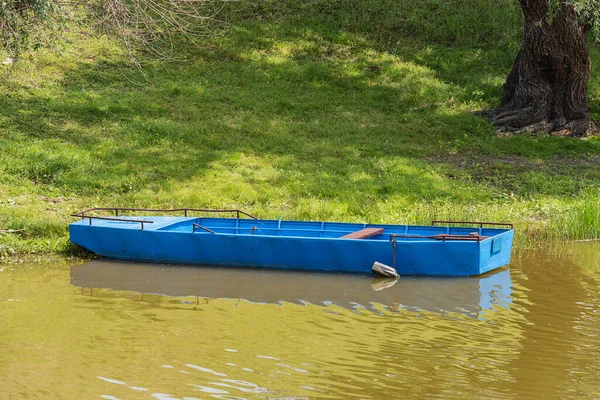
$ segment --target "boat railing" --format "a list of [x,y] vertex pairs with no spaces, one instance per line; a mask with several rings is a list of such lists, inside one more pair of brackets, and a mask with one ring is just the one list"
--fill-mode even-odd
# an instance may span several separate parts
[[[220,213],[235,213],[238,220],[242,215],[252,219],[258,219],[258,218],[248,213],[238,209],[210,209],[188,208],[158,209],[146,208],[107,207],[94,207],[70,214],[71,216],[89,220],[91,226],[94,219],[136,223],[140,223],[143,231],[145,223],[153,223],[153,221],[148,220],[125,218],[122,217],[123,212],[153,212],[170,213],[183,212],[185,217],[187,217],[189,212]],[[92,215],[89,213],[96,212],[106,212],[111,211],[115,212],[115,217],[111,217]]]
[[485,224],[485,226],[504,226],[510,228],[511,230],[514,229],[514,225],[511,223],[486,222],[474,221],[463,221],[441,220],[433,220],[431,225],[434,226],[442,224],[446,225],[451,224],[476,225],[479,225],[480,228],[483,228]]

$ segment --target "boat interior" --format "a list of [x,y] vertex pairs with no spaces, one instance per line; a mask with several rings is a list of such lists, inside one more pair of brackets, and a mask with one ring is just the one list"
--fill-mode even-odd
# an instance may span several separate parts
[[507,229],[480,227],[421,226],[411,225],[395,225],[325,222],[294,221],[284,220],[266,220],[219,218],[189,218],[189,219],[164,226],[158,229],[163,231],[182,232],[193,232],[201,234],[255,235],[266,236],[304,237],[321,238],[336,238],[366,240],[438,240],[471,240],[480,241],[507,231]]

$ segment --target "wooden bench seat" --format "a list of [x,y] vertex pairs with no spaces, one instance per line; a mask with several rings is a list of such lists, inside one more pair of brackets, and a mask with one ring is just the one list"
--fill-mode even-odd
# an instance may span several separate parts
[[381,234],[384,232],[384,228],[364,228],[366,229],[359,230],[343,236],[340,238],[353,239],[363,239],[371,237],[376,235]]

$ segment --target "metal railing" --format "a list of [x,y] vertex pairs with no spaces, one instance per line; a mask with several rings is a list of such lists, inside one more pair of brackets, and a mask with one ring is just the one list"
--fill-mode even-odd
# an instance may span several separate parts
[[479,225],[480,228],[483,228],[484,225],[489,226],[491,225],[496,226],[505,226],[511,228],[509,229],[514,229],[514,225],[511,223],[486,222],[474,221],[460,221],[440,220],[434,220],[430,225],[435,226],[439,224],[456,224],[475,225]]
[[[83,219],[89,219],[89,224],[92,225],[92,220],[96,219],[105,220],[139,223],[141,224],[141,228],[143,231],[145,223],[153,223],[155,221],[125,218],[119,218],[119,213],[134,211],[139,212],[155,212],[170,213],[183,212],[185,217],[187,217],[189,212],[222,213],[235,213],[238,220],[242,215],[252,219],[259,219],[256,217],[239,209],[220,209],[216,210],[212,209],[185,208],[163,209],[139,208],[112,207],[94,207],[70,214],[71,216]],[[105,212],[107,211],[114,211],[116,217],[110,217],[91,215],[88,213],[95,212]]]

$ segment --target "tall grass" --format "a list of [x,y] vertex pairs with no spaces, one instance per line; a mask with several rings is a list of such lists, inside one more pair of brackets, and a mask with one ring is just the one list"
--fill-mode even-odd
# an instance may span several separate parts
[[557,209],[550,220],[549,229],[550,235],[553,239],[562,240],[571,240],[594,239],[600,238],[600,196],[597,189],[583,190],[570,207],[563,209]]

